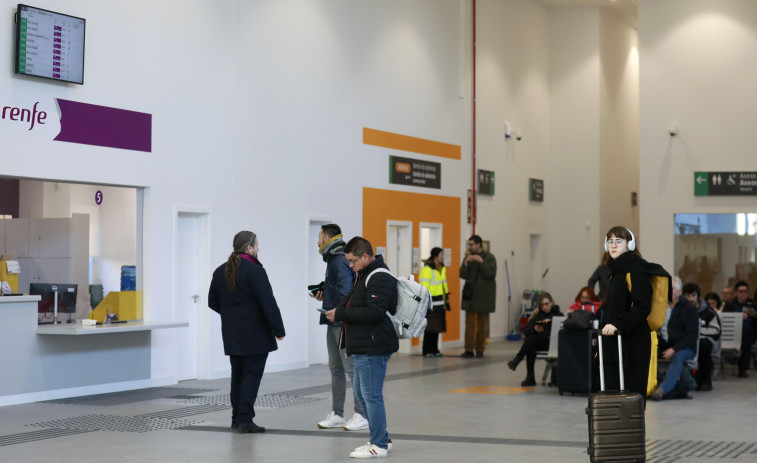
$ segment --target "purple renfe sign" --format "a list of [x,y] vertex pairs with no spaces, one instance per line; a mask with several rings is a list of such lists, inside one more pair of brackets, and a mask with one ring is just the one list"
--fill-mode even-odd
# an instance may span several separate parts
[[61,116],[61,131],[53,140],[59,141],[141,151],[151,152],[151,114],[78,102],[57,98]]

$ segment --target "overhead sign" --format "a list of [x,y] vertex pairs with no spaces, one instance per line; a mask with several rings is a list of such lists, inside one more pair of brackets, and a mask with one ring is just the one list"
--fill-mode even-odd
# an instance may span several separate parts
[[695,196],[752,196],[757,195],[757,172],[694,172],[694,190]]
[[483,170],[479,169],[477,173],[478,183],[478,190],[479,194],[488,195],[494,196],[495,192],[495,173],[492,171]]
[[441,163],[431,162],[394,156],[389,156],[390,165],[389,168],[389,179],[390,183],[395,184],[408,185],[421,187],[441,189]]
[[529,181],[529,200],[537,202],[543,202],[544,198],[544,181],[540,179],[534,179],[532,177]]

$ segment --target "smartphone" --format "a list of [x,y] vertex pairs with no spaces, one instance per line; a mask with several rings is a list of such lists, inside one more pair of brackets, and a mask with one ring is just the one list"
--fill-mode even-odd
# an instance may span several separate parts
[[325,314],[326,312],[327,314],[328,310],[321,308],[317,308],[318,311]]
[[310,285],[308,286],[308,290],[314,297],[319,291],[323,291],[324,287],[324,282],[322,282],[316,285]]

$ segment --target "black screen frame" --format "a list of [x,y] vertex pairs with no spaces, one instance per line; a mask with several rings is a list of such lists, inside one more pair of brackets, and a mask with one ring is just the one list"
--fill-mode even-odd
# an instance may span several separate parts
[[29,295],[40,295],[41,299],[38,303],[38,313],[52,313],[54,305],[54,287],[58,288],[58,313],[76,313],[76,305],[78,293],[78,284],[42,283],[30,283]]
[[[15,74],[18,75],[28,76],[34,78],[39,78],[51,81],[75,84],[80,85],[84,85],[84,77],[86,54],[86,19],[79,17],[49,10],[25,4],[18,4],[16,12],[14,17],[15,21],[15,26],[14,66]],[[52,14],[83,21],[84,25],[83,30],[82,55],[81,82],[44,76],[36,74],[21,73],[19,65],[20,53],[20,41],[21,29],[20,12],[22,7],[30,8],[40,11],[44,11]]]

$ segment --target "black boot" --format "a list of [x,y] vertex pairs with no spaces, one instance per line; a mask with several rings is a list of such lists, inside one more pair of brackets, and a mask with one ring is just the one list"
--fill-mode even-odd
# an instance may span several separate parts
[[508,367],[513,371],[515,371],[519,363],[522,361],[523,357],[522,355],[516,355],[512,360],[507,363]]
[[526,379],[520,384],[524,387],[535,386],[536,384],[534,373],[533,371],[528,371]]

